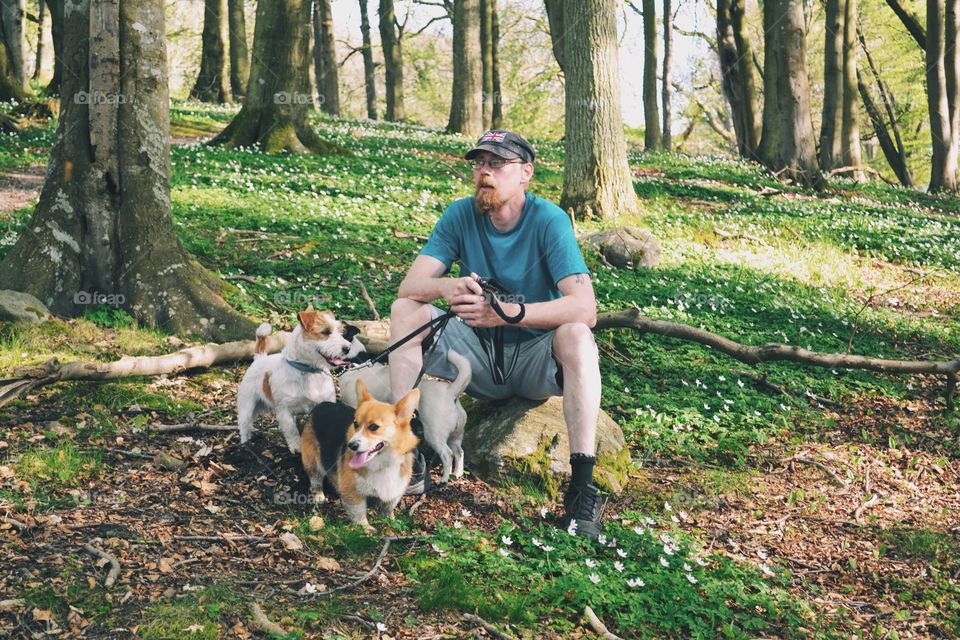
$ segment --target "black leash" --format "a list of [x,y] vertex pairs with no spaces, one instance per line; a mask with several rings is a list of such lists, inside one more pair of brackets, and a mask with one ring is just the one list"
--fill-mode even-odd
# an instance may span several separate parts
[[[487,355],[494,381],[497,385],[503,385],[511,377],[519,358],[520,348],[520,341],[515,342],[513,354],[509,367],[505,367],[505,336],[504,327],[500,326],[493,329],[492,345],[487,340],[477,329],[474,330]],[[517,296],[509,292],[503,285],[493,278],[478,278],[477,281],[485,293],[489,303],[497,315],[508,324],[514,325],[520,322],[525,316],[525,305],[521,302],[517,302]],[[519,312],[514,316],[507,315],[499,303],[512,301],[519,305]]]
[[421,367],[413,387],[416,388],[420,383],[425,373],[426,356],[434,349],[438,341],[435,339],[445,326],[449,320],[455,316],[454,312],[448,311],[428,321],[368,361],[366,366],[379,363],[391,353],[411,340],[429,327],[429,332],[422,342],[428,346],[424,353]]

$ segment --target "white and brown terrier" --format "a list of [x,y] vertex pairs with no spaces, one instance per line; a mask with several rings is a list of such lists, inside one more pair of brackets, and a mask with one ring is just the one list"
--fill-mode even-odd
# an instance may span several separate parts
[[253,362],[242,379],[237,393],[237,411],[241,443],[246,443],[252,435],[255,419],[259,413],[274,412],[289,449],[293,453],[300,451],[300,436],[295,416],[307,414],[319,403],[336,400],[336,391],[330,370],[343,365],[362,348],[355,338],[356,329],[337,320],[331,313],[309,309],[298,314],[298,324],[281,352],[271,355],[266,354],[268,338],[271,332],[270,324],[261,324],[256,333],[257,341]]
[[310,423],[303,428],[301,457],[304,469],[310,480],[314,502],[324,502],[323,483],[326,478],[339,494],[349,518],[354,523],[370,529],[367,517],[367,502],[369,498],[380,500],[380,514],[390,517],[410,482],[413,464],[413,452],[419,440],[413,433],[410,422],[420,400],[420,390],[414,389],[395,404],[377,401],[367,390],[361,379],[355,384],[359,401],[356,411],[340,403],[322,403],[313,410]]

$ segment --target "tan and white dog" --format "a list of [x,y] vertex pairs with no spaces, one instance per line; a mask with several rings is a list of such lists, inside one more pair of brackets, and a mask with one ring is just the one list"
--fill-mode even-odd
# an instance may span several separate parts
[[304,469],[310,480],[314,501],[320,503],[326,500],[323,490],[324,479],[331,483],[339,494],[349,518],[354,523],[370,529],[367,517],[368,498],[379,499],[381,515],[390,517],[410,482],[413,464],[413,452],[419,441],[412,431],[410,421],[420,401],[420,392],[416,388],[394,404],[380,402],[369,394],[362,380],[355,383],[359,404],[355,411],[345,405],[337,403],[323,403],[313,410],[310,423],[305,426],[301,442],[301,457]]
[[[421,396],[418,413],[423,426],[424,438],[429,446],[440,457],[442,464],[441,483],[448,482],[451,475],[459,479],[464,473],[464,454],[462,446],[467,416],[459,397],[471,382],[472,370],[469,361],[461,354],[451,349],[447,353],[447,359],[457,370],[457,378],[451,382],[433,379],[423,379],[420,384]],[[391,400],[391,389],[388,365],[382,364],[347,370],[340,376],[341,402],[353,407],[359,406],[358,395],[355,391],[357,380],[363,380],[368,390],[375,398],[386,401]]]
[[298,324],[281,352],[271,355],[266,355],[266,342],[271,332],[270,324],[263,324],[256,330],[257,343],[253,362],[242,379],[237,393],[237,412],[241,443],[245,443],[252,437],[256,415],[273,411],[291,453],[300,452],[300,436],[295,416],[308,414],[318,403],[336,401],[336,389],[329,370],[344,365],[357,347],[348,327],[330,313],[309,309],[298,314]]

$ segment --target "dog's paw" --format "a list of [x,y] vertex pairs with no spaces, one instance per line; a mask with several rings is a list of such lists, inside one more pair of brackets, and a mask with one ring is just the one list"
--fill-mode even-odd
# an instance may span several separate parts
[[312,496],[314,505],[326,504],[327,500],[324,492],[322,491],[315,491]]

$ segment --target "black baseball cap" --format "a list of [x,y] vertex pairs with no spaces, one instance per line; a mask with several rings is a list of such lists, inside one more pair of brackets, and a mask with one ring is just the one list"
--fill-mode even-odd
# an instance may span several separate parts
[[468,160],[472,159],[481,151],[485,150],[506,159],[519,159],[524,162],[533,163],[535,156],[535,150],[523,137],[511,131],[497,130],[491,130],[483,134],[472,149],[465,154],[464,158]]

